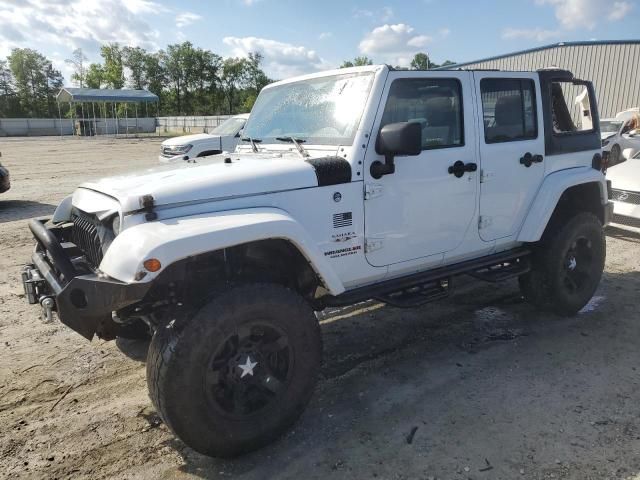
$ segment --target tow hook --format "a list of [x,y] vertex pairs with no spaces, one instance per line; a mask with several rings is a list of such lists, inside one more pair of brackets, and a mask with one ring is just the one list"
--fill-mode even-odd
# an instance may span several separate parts
[[42,319],[43,323],[51,323],[53,319],[53,309],[55,302],[52,297],[43,297],[40,302],[42,309]]

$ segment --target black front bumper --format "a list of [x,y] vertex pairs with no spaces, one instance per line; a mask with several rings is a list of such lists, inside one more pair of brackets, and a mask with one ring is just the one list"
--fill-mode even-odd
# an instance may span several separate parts
[[32,256],[32,263],[23,268],[22,276],[26,297],[30,303],[40,303],[44,307],[51,304],[50,299],[54,300],[52,308],[63,323],[89,340],[104,326],[112,322],[112,313],[142,300],[150,288],[150,284],[127,284],[98,273],[80,273],[71,258],[71,253],[78,253],[76,246],[59,240],[64,229],[56,227],[48,228],[40,221],[31,219],[29,227],[37,241],[36,250]]

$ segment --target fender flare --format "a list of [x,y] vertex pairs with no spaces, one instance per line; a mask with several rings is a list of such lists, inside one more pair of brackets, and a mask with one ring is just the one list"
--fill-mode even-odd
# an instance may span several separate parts
[[590,167],[579,167],[555,172],[546,177],[538,191],[517,238],[518,242],[536,242],[540,239],[563,193],[570,187],[588,183],[598,183],[600,192],[600,201],[603,206],[607,203],[608,197],[605,177],[601,172]]
[[[170,265],[182,259],[200,254],[255,241],[270,239],[283,239],[292,243],[307,260],[329,292],[334,295],[342,293],[345,289],[340,279],[316,246],[312,238],[302,226],[285,211],[277,208],[249,208],[222,212],[210,213],[155,221],[134,226],[125,230],[115,238],[106,253],[100,265],[100,270],[109,276],[126,283],[145,283],[151,281]],[[143,262],[151,257],[160,260],[163,268],[158,272],[146,272],[143,266]],[[139,272],[145,272],[145,276],[136,281]]]
[[55,210],[51,221],[55,224],[68,221],[72,218],[71,217],[72,203],[73,195],[68,195],[59,203]]

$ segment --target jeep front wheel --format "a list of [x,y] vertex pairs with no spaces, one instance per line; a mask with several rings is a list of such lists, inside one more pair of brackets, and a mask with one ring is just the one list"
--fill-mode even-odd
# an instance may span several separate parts
[[579,312],[590,300],[598,287],[604,267],[606,247],[605,237],[600,221],[592,213],[581,213],[569,219],[564,225],[558,225],[556,230],[545,238],[542,243],[535,248],[532,257],[531,271],[520,277],[520,286],[525,300],[544,310],[549,310],[561,315],[570,316]]
[[259,448],[283,434],[300,416],[311,396],[317,380],[321,359],[321,336],[318,322],[311,308],[301,296],[282,286],[271,284],[249,284],[232,288],[218,295],[189,319],[173,322],[157,330],[151,342],[147,364],[147,378],[150,396],[162,419],[179,438],[196,451],[211,456],[230,457]]

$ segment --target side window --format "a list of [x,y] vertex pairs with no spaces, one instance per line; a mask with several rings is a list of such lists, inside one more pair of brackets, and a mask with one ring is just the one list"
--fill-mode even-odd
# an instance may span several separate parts
[[553,123],[553,134],[563,134],[589,131],[593,131],[592,115],[589,94],[584,84],[579,82],[567,82],[555,81],[551,83],[551,108]]
[[496,143],[538,138],[535,95],[535,85],[532,80],[524,79],[499,79],[488,78],[480,80],[485,138],[485,143]]
[[390,123],[405,122],[416,122],[421,124],[422,130],[422,149],[430,149],[460,146],[464,145],[464,137],[461,83],[455,79],[398,79],[392,83],[382,119],[381,127]]

